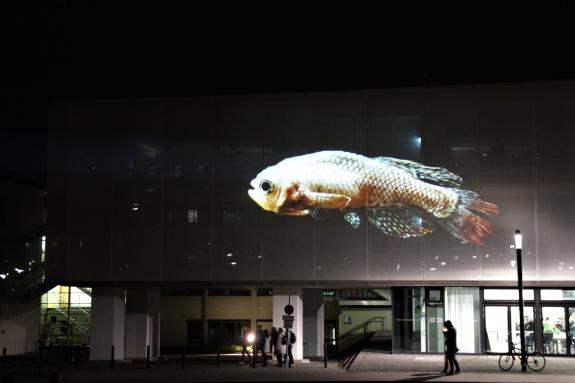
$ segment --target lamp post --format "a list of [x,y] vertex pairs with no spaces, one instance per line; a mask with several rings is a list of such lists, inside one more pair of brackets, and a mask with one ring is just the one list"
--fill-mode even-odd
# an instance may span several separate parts
[[519,302],[519,317],[520,332],[521,354],[521,367],[522,371],[526,372],[526,361],[525,338],[524,308],[523,289],[522,266],[522,236],[518,228],[515,232],[515,239],[516,259],[518,280]]

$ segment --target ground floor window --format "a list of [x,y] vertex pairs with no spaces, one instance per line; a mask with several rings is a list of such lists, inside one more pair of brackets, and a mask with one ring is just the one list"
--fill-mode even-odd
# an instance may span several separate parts
[[[575,289],[524,289],[525,303],[524,307],[525,345],[527,351],[536,351],[551,355],[560,355],[575,356],[575,343],[573,339],[575,332]],[[484,289],[484,301],[483,305],[485,318],[485,353],[499,353],[508,351],[508,340],[512,341],[519,348],[521,344],[520,335],[520,323],[518,293],[518,289]]]
[[249,328],[251,326],[251,322],[248,318],[247,320],[208,320],[208,343],[215,344],[241,344],[242,327],[245,326]]
[[89,345],[89,340],[91,324],[91,288],[86,288],[70,286],[56,286],[41,297],[41,313],[40,346],[85,346]]

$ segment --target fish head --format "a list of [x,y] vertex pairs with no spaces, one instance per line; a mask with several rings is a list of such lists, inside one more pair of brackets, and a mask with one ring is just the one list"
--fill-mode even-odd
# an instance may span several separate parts
[[248,190],[249,196],[262,208],[267,211],[278,212],[284,203],[286,198],[286,189],[279,170],[276,166],[272,166],[265,169],[256,176],[250,183],[252,188]]

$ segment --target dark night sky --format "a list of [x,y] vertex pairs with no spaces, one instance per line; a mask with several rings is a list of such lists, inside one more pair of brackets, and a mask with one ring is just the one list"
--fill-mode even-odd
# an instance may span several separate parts
[[4,47],[5,66],[3,79],[0,87],[2,128],[0,132],[0,178],[45,189],[45,174],[48,106],[53,100],[128,97],[170,97],[240,93],[254,93],[419,86],[433,86],[518,81],[550,80],[575,78],[575,61],[571,56],[571,45],[553,38],[515,37],[464,37],[455,32],[448,36],[434,37],[421,32],[416,39],[400,35],[383,38],[358,38],[322,37],[304,32],[245,29],[240,27],[218,28],[212,25],[189,22],[193,29],[184,24],[181,32],[165,32],[164,23],[116,21],[113,25],[97,17],[84,18],[75,15],[69,1],[53,1],[47,10],[48,17],[38,24],[27,21],[14,25]]

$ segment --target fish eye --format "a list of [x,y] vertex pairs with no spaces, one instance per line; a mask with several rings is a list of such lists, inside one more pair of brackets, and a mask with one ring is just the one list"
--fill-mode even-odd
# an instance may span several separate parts
[[269,194],[270,193],[273,191],[273,185],[270,181],[266,180],[263,180],[260,184],[260,189]]

